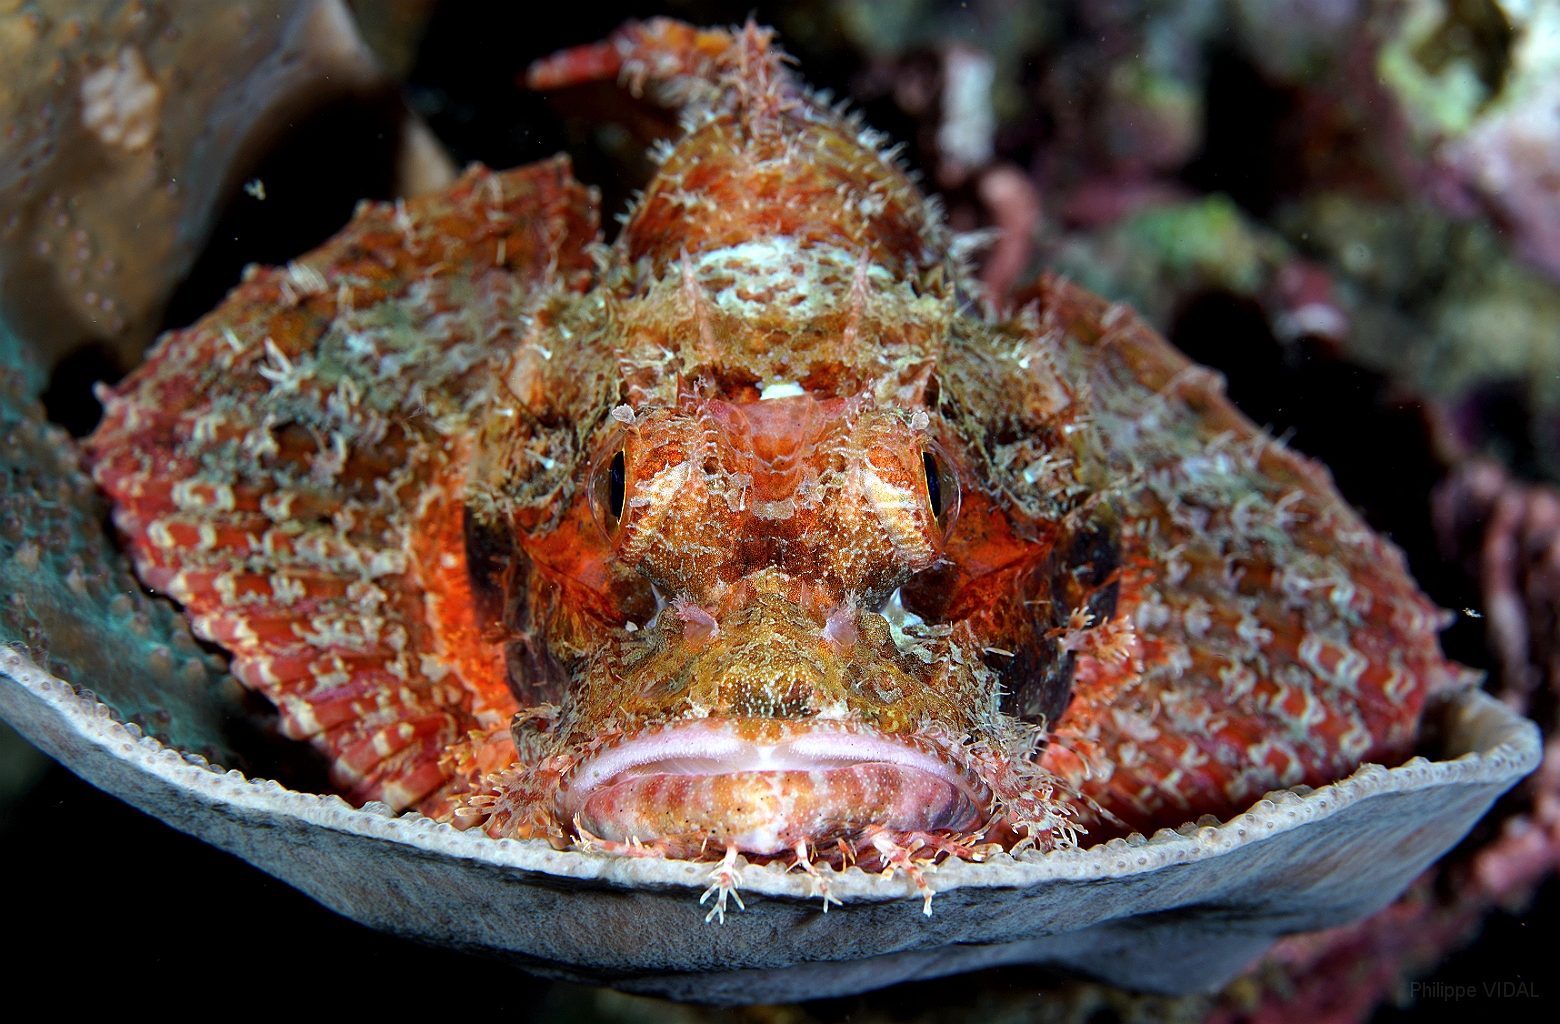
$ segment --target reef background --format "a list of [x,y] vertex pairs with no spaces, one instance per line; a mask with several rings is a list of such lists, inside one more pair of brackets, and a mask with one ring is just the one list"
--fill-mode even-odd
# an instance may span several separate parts
[[[1226,373],[1234,402],[1333,470],[1341,491],[1405,550],[1422,587],[1458,617],[1442,639],[1450,656],[1491,674],[1489,687],[1553,727],[1560,563],[1549,543],[1560,520],[1560,250],[1560,116],[1560,13],[1560,5],[1482,0],[1219,0],[1020,3],[1013,0],[802,0],[784,5],[722,2],[602,3],[540,14],[531,5],[425,0],[359,0],[351,9],[380,66],[356,87],[294,108],[261,149],[229,154],[204,221],[183,213],[190,252],[121,330],[50,336],[36,367],[48,417],[79,437],[97,420],[91,384],[123,374],[147,340],[212,308],[249,262],[282,263],[334,233],[360,198],[390,198],[410,189],[397,154],[409,115],[426,125],[457,166],[476,159],[502,169],[567,151],[613,214],[650,174],[644,147],[675,128],[668,114],[606,85],[535,96],[517,80],[532,59],[605,36],[626,18],[667,14],[697,23],[770,22],[810,83],[851,99],[943,197],[955,229],[1003,228],[981,267],[993,295],[1048,266],[1137,307],[1189,355]],[[15,973],[69,989],[86,970],[95,987],[207,1010],[233,999],[291,1002],[306,988],[313,1008],[448,1012],[460,1005],[554,1021],[812,1021],[1437,1020],[1474,1010],[1521,1021],[1555,1014],[1548,951],[1560,946],[1560,887],[1553,878],[1555,771],[1514,791],[1425,887],[1424,899],[1452,898],[1490,870],[1511,881],[1475,943],[1435,967],[1444,952],[1476,937],[1478,913],[1441,922],[1444,935],[1409,917],[1332,945],[1293,943],[1222,994],[1204,999],[1146,999],[1017,967],[803,1006],[713,1011],[535,979],[492,963],[413,946],[337,918],[292,889],[91,789],[0,728],[0,868],[12,883],[12,922],[27,922]],[[1534,997],[1487,998],[1484,984],[1534,983]],[[308,761],[285,758],[299,787],[319,786]],[[188,18],[183,45],[193,50],[215,29]],[[26,18],[34,5],[0,2],[0,20]],[[253,742],[265,749],[264,710],[251,707]],[[1527,847],[1512,843],[1513,822],[1528,822]],[[31,323],[50,316],[41,291]]]

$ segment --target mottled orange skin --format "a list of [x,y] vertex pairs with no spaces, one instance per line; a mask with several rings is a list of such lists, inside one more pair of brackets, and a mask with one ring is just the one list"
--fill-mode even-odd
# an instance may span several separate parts
[[[1411,583],[1398,552],[1362,525],[1318,467],[1256,429],[1221,396],[1217,376],[1193,366],[1129,312],[1049,277],[1018,297],[1013,318],[984,315],[937,214],[871,136],[800,89],[759,29],[731,34],[656,21],[537,66],[538,88],[612,75],[683,107],[686,126],[611,249],[598,245],[594,202],[559,160],[502,174],[473,169],[447,194],[397,208],[368,204],[339,236],[289,270],[259,271],[198,325],[169,337],[114,394],[87,451],[144,580],[184,604],[198,631],[232,651],[235,674],[276,701],[287,729],[331,755],[342,790],[506,835],[655,855],[720,857],[723,895],[737,854],[902,869],[924,887],[915,859],[980,855],[981,842],[1048,847],[1238,811],[1270,789],[1335,781],[1366,760],[1395,762],[1411,751],[1425,699],[1458,678],[1435,644],[1439,613]],[[609,478],[621,457],[621,509]]]
[[[182,603],[199,633],[230,650],[234,675],[277,702],[286,734],[318,744],[333,760],[333,778],[352,799],[439,807],[451,773],[439,763],[452,743],[485,722],[501,730],[516,707],[502,678],[476,669],[494,655],[441,641],[440,622],[460,623],[466,587],[463,548],[428,544],[461,523],[460,488],[471,446],[438,432],[436,417],[455,415],[485,387],[506,326],[525,307],[527,282],[549,275],[561,287],[587,288],[590,261],[581,249],[598,230],[587,192],[555,161],[499,178],[481,172],[465,177],[450,193],[418,203],[415,214],[383,204],[364,204],[348,229],[290,270],[257,270],[197,327],[169,335],[123,386],[87,447],[95,478],[114,499],[114,514],[145,583]],[[395,333],[373,347],[406,354],[409,367],[342,363],[345,327]],[[345,443],[346,458],[335,473],[326,473],[336,435]],[[434,370],[435,358],[465,351],[477,357]],[[422,665],[444,647],[455,664]],[[424,327],[446,325],[436,343]]]

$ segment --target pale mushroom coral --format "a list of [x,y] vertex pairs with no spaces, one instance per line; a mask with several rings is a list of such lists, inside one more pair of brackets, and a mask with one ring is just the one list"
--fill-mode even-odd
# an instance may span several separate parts
[[12,651],[55,676],[89,689],[111,705],[118,720],[171,746],[225,765],[248,766],[234,748],[234,723],[243,720],[242,690],[226,673],[224,660],[200,649],[174,607],[144,593],[102,530],[104,508],[89,479],[78,468],[76,453],[59,427],[45,423],[18,370],[6,367],[0,380],[0,434],[5,438],[0,457],[0,588],[7,596],[0,608],[0,632]]

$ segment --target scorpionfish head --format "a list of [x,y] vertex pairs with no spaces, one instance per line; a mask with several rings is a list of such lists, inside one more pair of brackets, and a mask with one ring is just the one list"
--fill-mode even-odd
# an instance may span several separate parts
[[875,408],[866,398],[816,398],[807,394],[752,402],[695,400],[644,415],[610,442],[589,477],[591,511],[623,571],[646,580],[660,600],[654,620],[595,660],[578,691],[580,726],[594,734],[613,718],[647,723],[578,767],[558,795],[558,809],[593,835],[617,842],[658,840],[697,846],[711,839],[768,854],[887,828],[894,832],[965,831],[979,824],[987,797],[980,783],[929,742],[911,737],[929,722],[963,734],[971,711],[995,692],[978,661],[915,657],[896,591],[914,574],[938,563],[959,511],[960,485],[948,455],[927,435],[928,416]]
[[956,439],[923,406],[885,403],[870,391],[816,394],[785,384],[701,395],[679,385],[668,401],[617,406],[594,433],[570,507],[558,524],[526,532],[503,570],[491,570],[503,539],[476,526],[468,539],[475,578],[495,593],[494,607],[523,610],[509,646],[510,677],[523,704],[559,703],[522,712],[514,731],[522,765],[505,783],[488,829],[695,856],[708,847],[804,857],[826,843],[847,854],[878,840],[973,834],[990,820],[994,797],[968,742],[1000,719],[1001,681],[985,664],[981,642],[967,625],[929,625],[904,607],[900,588],[946,563],[965,488]]
[[939,602],[900,598],[953,565],[961,502],[990,530],[991,500],[980,493],[962,432],[940,409],[937,367],[968,297],[941,221],[902,171],[848,120],[807,100],[773,55],[747,61],[740,41],[725,56],[728,77],[668,153],[588,289],[555,291],[534,305],[494,401],[468,490],[468,559],[482,617],[505,642],[510,684],[523,709],[513,730],[520,761],[481,800],[488,832],[697,857],[705,851],[845,859],[904,844],[970,842],[996,820],[1038,822],[1042,809],[1011,811],[1018,792],[1043,802],[1006,767],[1031,752],[1039,734],[1003,711],[1004,678],[986,663],[991,630],[978,634],[965,615],[914,615]]

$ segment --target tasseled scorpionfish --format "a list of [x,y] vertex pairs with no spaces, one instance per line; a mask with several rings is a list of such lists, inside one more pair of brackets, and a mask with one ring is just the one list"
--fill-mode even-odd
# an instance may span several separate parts
[[145,584],[183,604],[198,634],[231,652],[233,674],[274,701],[286,733],[326,753],[341,793],[507,836],[612,853],[712,860],[721,915],[743,859],[797,866],[819,882],[849,865],[905,874],[930,899],[927,864],[1033,847],[1042,851],[1239,811],[1271,789],[1336,781],[1366,761],[1396,763],[1412,751],[1424,702],[1461,678],[1436,644],[1441,615],[1407,576],[1402,557],[1344,504],[1324,470],[1251,425],[1222,396],[1219,376],[1186,360],[1128,310],[1051,277],[1018,294],[1008,316],[981,294],[940,217],[874,133],[797,82],[765,30],[704,31],[658,19],[533,66],[539,89],[612,76],[682,111],[682,130],[610,247],[602,242],[595,197],[560,158],[501,174],[474,167],[447,193],[404,204],[365,203],[337,238],[285,268],[252,271],[212,315],[162,340],[143,366],[104,396],[107,415],[86,450]]

